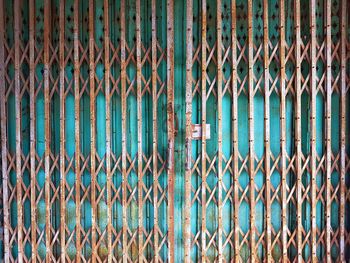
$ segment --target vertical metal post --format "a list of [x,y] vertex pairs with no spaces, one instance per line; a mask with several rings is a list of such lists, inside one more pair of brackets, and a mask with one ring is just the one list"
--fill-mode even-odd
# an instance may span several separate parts
[[263,12],[264,33],[263,37],[264,55],[264,114],[264,126],[265,134],[264,132],[265,150],[265,160],[266,192],[265,196],[266,204],[266,257],[267,262],[271,262],[272,259],[271,254],[271,184],[270,155],[270,86],[269,77],[270,79],[269,70],[269,43],[268,20],[268,0],[264,0],[263,5],[264,5]]
[[301,47],[300,24],[300,0],[295,0],[295,12],[294,16],[295,24],[295,59],[296,63],[295,82],[296,97],[295,104],[295,134],[296,156],[296,178],[297,176],[296,188],[297,224],[297,229],[296,233],[297,239],[297,262],[302,262],[302,227],[303,229],[301,216],[302,214],[302,181],[301,183],[302,176],[301,157],[302,159],[301,144]]
[[138,258],[139,262],[143,262],[143,210],[142,212],[143,204],[143,171],[142,164],[143,160],[142,153],[142,79],[141,48],[141,19],[140,0],[136,0],[136,65],[136,74],[137,96],[137,142],[138,148],[137,155],[137,159],[138,191],[138,239]]
[[191,158],[192,146],[191,148],[192,140],[191,136],[192,130],[191,131],[192,115],[192,74],[193,44],[192,40],[193,24],[193,4],[192,0],[187,0],[186,3],[186,110],[186,127],[185,136],[186,148],[185,183],[185,211],[184,242],[184,262],[187,263],[191,262],[191,177],[192,173],[191,168],[192,167]]
[[122,208],[122,215],[123,219],[122,236],[123,261],[123,263],[127,263],[127,257],[128,259],[127,250],[127,232],[128,226],[126,205],[127,207],[127,193],[126,195],[127,187],[126,188],[127,181],[127,177],[126,164],[127,152],[126,129],[126,41],[125,37],[126,33],[125,8],[125,0],[121,0],[121,8],[120,6],[121,12],[120,14],[121,18],[121,93],[122,115]]
[[248,97],[248,108],[249,138],[249,176],[250,180],[249,184],[250,202],[250,235],[251,263],[255,262],[256,257],[255,240],[256,236],[255,229],[255,181],[254,179],[255,175],[255,170],[254,166],[255,161],[254,142],[254,78],[253,68],[254,64],[254,58],[253,49],[254,51],[253,42],[253,4],[252,0],[249,0],[248,3]]
[[340,28],[341,32],[340,39],[340,101],[340,212],[340,220],[339,224],[340,228],[340,260],[345,262],[345,215],[346,189],[345,181],[346,171],[346,106],[346,91],[347,87],[346,80],[346,47],[347,43],[346,38],[346,20],[347,0],[341,0]]
[[22,194],[22,174],[21,141],[22,138],[21,133],[21,93],[20,70],[21,51],[20,44],[20,38],[21,30],[20,26],[21,14],[20,8],[22,3],[18,0],[14,0],[14,31],[15,53],[15,62],[14,66],[15,74],[14,84],[15,88],[15,94],[16,128],[16,184],[17,212],[17,233],[18,255],[18,262],[21,263],[23,262],[24,253],[23,242],[23,217]]
[[167,158],[168,164],[168,245],[169,248],[168,253],[169,261],[170,263],[174,262],[174,249],[175,245],[174,228],[174,184],[175,180],[174,161],[175,163],[174,156],[174,4],[173,0],[168,0],[167,3],[167,112],[168,144],[169,150]]
[[60,236],[61,258],[61,262],[64,263],[66,262],[66,235],[65,231],[66,205],[66,180],[65,157],[65,145],[66,141],[65,136],[65,129],[66,125],[65,120],[65,27],[65,0],[61,0],[59,7],[59,54],[60,74],[59,78],[60,92]]
[[325,46],[326,68],[326,93],[325,118],[325,139],[326,149],[325,164],[326,162],[325,185],[326,190],[325,197],[326,208],[325,215],[325,241],[326,253],[325,258],[327,263],[331,262],[331,202],[332,204],[331,195],[331,176],[332,170],[331,166],[332,158],[331,133],[331,114],[332,84],[332,74],[331,70],[332,58],[331,21],[331,0],[326,0],[325,7],[325,29],[326,33]]
[[80,157],[80,80],[79,82],[80,74],[79,47],[79,0],[74,0],[74,26],[73,30],[74,46],[74,94],[75,128],[75,188],[76,222],[75,230],[76,234],[76,259],[77,263],[80,263],[81,257],[81,200],[80,196],[81,196],[80,190],[81,184]]
[[281,161],[280,159],[281,173],[281,177],[282,215],[282,228],[281,226],[282,234],[282,254],[283,260],[287,260],[287,200],[286,177],[286,87],[285,56],[286,43],[285,40],[285,0],[280,0],[280,18],[279,16],[280,38],[279,48],[280,54],[280,124],[281,130],[280,139]]
[[311,254],[311,258],[312,262],[317,262],[316,249],[317,245],[316,244],[316,201],[316,162],[316,92],[317,94],[316,85],[316,35],[316,4],[315,0],[310,0],[310,9],[311,43],[310,47],[311,57],[311,70],[310,81],[311,107],[311,143],[310,141],[311,149],[311,187]]
[[239,217],[239,209],[240,205],[239,200],[239,178],[238,159],[239,155],[238,148],[238,103],[237,80],[237,42],[236,7],[236,1],[232,0],[231,5],[231,38],[232,60],[232,123],[233,159],[232,161],[233,165],[234,187],[233,199],[234,203],[233,220],[234,218],[234,261],[239,263],[240,257],[239,238],[240,234]]
[[157,94],[157,46],[156,11],[156,0],[152,0],[151,4],[152,14],[151,13],[152,27],[152,61],[152,95],[153,106],[152,113],[152,120],[153,138],[152,145],[153,151],[152,155],[153,171],[153,193],[154,215],[153,217],[154,223],[153,237],[154,241],[154,259],[157,263],[159,259],[159,253],[158,249],[159,245],[158,228],[158,174],[158,160],[157,145],[158,141],[157,118],[157,103],[156,103],[158,95]]
[[31,192],[30,200],[31,204],[31,242],[32,250],[31,257],[33,263],[35,263],[37,259],[37,239],[36,208],[36,158],[35,154],[36,150],[35,148],[36,144],[36,136],[35,121],[36,117],[35,106],[36,101],[35,98],[35,37],[34,39],[35,31],[35,0],[30,0],[29,3],[29,65],[30,71],[29,76],[30,92],[30,176],[31,180],[30,184]]
[[4,262],[8,263],[10,256],[10,246],[9,242],[10,238],[9,230],[10,226],[9,197],[8,188],[8,177],[7,148],[7,117],[6,104],[7,106],[6,97],[6,87],[5,76],[6,72],[5,65],[5,31],[4,0],[0,0],[0,86],[1,84],[0,93],[0,109],[1,131],[1,141],[2,179],[3,208],[4,232]]
[[108,0],[104,0],[104,53],[105,83],[106,113],[106,163],[107,185],[107,239],[108,259],[108,263],[111,263],[113,259],[112,236],[112,206],[111,201],[112,197],[111,188],[112,183],[111,160],[111,126],[110,107],[111,103],[110,84],[110,50],[109,23],[109,4]]
[[206,107],[207,95],[206,91],[207,77],[206,73],[207,65],[207,57],[206,53],[207,49],[206,35],[207,31],[207,16],[206,12],[207,8],[206,0],[202,0],[201,11],[201,68],[201,113],[202,129],[201,152],[201,174],[202,178],[201,191],[201,206],[202,210],[201,227],[201,261],[206,263],[206,237],[207,233],[206,222],[206,195],[207,181],[206,183],[207,175],[206,164],[207,160],[206,147]]
[[92,254],[92,262],[96,262],[97,253],[96,234],[97,207],[96,198],[96,140],[95,131],[96,133],[96,121],[95,82],[95,60],[94,47],[95,43],[94,36],[94,0],[89,0],[89,9],[88,13],[89,19],[88,18],[89,40],[89,76],[90,98],[90,128],[91,132],[90,151],[90,159],[91,165],[90,169],[91,175],[91,188],[92,224],[91,232]]
[[51,181],[50,164],[50,147],[51,141],[50,112],[51,114],[50,108],[51,106],[50,86],[50,30],[51,32],[50,23],[50,10],[51,6],[50,0],[46,0],[44,4],[44,102],[44,106],[45,136],[45,162],[44,166],[45,174],[45,203],[46,209],[45,220],[46,218],[45,227],[45,235],[46,257],[47,262],[51,261],[51,253],[52,255],[51,246],[51,202],[50,198],[51,194],[51,189],[50,185]]
[[[222,236],[223,232],[222,213],[222,152],[222,102],[223,96],[222,92],[223,76],[222,68],[223,64],[222,59],[222,12],[221,0],[217,0],[217,89],[218,111],[218,262],[222,263]],[[206,129],[203,126],[202,131],[203,135]]]

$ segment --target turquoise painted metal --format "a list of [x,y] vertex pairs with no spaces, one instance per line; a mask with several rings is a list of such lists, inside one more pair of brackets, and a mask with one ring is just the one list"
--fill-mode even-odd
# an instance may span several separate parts
[[[186,1],[148,0],[142,1],[108,0],[80,1],[76,0],[16,1],[0,0],[1,172],[1,225],[0,256],[6,262],[135,261],[201,262],[232,261],[333,261],[350,260],[349,221],[350,187],[349,100],[350,53],[349,4],[348,0],[256,0]],[[210,138],[205,138],[205,132],[196,140],[192,136],[192,124],[210,124]]]

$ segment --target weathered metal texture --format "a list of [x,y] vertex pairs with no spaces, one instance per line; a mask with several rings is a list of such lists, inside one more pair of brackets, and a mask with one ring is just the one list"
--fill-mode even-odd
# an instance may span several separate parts
[[[191,154],[191,165],[186,165],[185,184],[185,220],[184,245],[186,261],[271,261],[317,261],[324,258],[328,261],[344,259],[345,255],[341,253],[346,246],[346,234],[339,234],[346,224],[340,220],[346,218],[345,201],[341,197],[347,187],[340,179],[349,172],[345,162],[347,143],[340,140],[341,130],[346,141],[347,109],[345,105],[348,97],[347,89],[340,98],[342,85],[346,87],[346,67],[341,68],[340,63],[346,64],[349,56],[345,38],[347,30],[346,1],[334,3],[318,1],[303,2],[299,1],[206,1],[197,2],[187,1],[186,56],[186,154]],[[191,123],[205,124],[211,124],[211,140],[202,135],[200,144],[191,137]],[[343,21],[343,28],[330,21]]]
[[350,61],[349,4],[348,0],[247,0],[212,0],[190,1],[154,0],[141,1],[111,0],[22,0],[8,1],[0,0],[0,63],[1,193],[0,203],[1,225],[0,254],[4,262],[147,262],[232,262],[280,261],[285,262],[348,261],[350,257],[349,210],[350,198],[349,91]]

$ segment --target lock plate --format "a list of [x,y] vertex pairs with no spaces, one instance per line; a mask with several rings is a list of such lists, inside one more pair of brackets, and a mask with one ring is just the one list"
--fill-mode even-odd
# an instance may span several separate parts
[[[202,124],[192,124],[192,139],[195,140],[201,140],[202,138]],[[205,133],[206,139],[210,139],[210,124],[206,124],[205,127]]]

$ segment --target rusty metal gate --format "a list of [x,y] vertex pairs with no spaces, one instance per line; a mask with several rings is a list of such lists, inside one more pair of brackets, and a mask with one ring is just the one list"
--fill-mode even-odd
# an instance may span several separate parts
[[1,190],[0,209],[1,219],[0,261],[9,262],[146,262],[238,262],[257,261],[274,262],[345,261],[350,259],[350,170],[349,117],[350,55],[349,0],[181,0],[0,0],[0,99],[1,129]]

